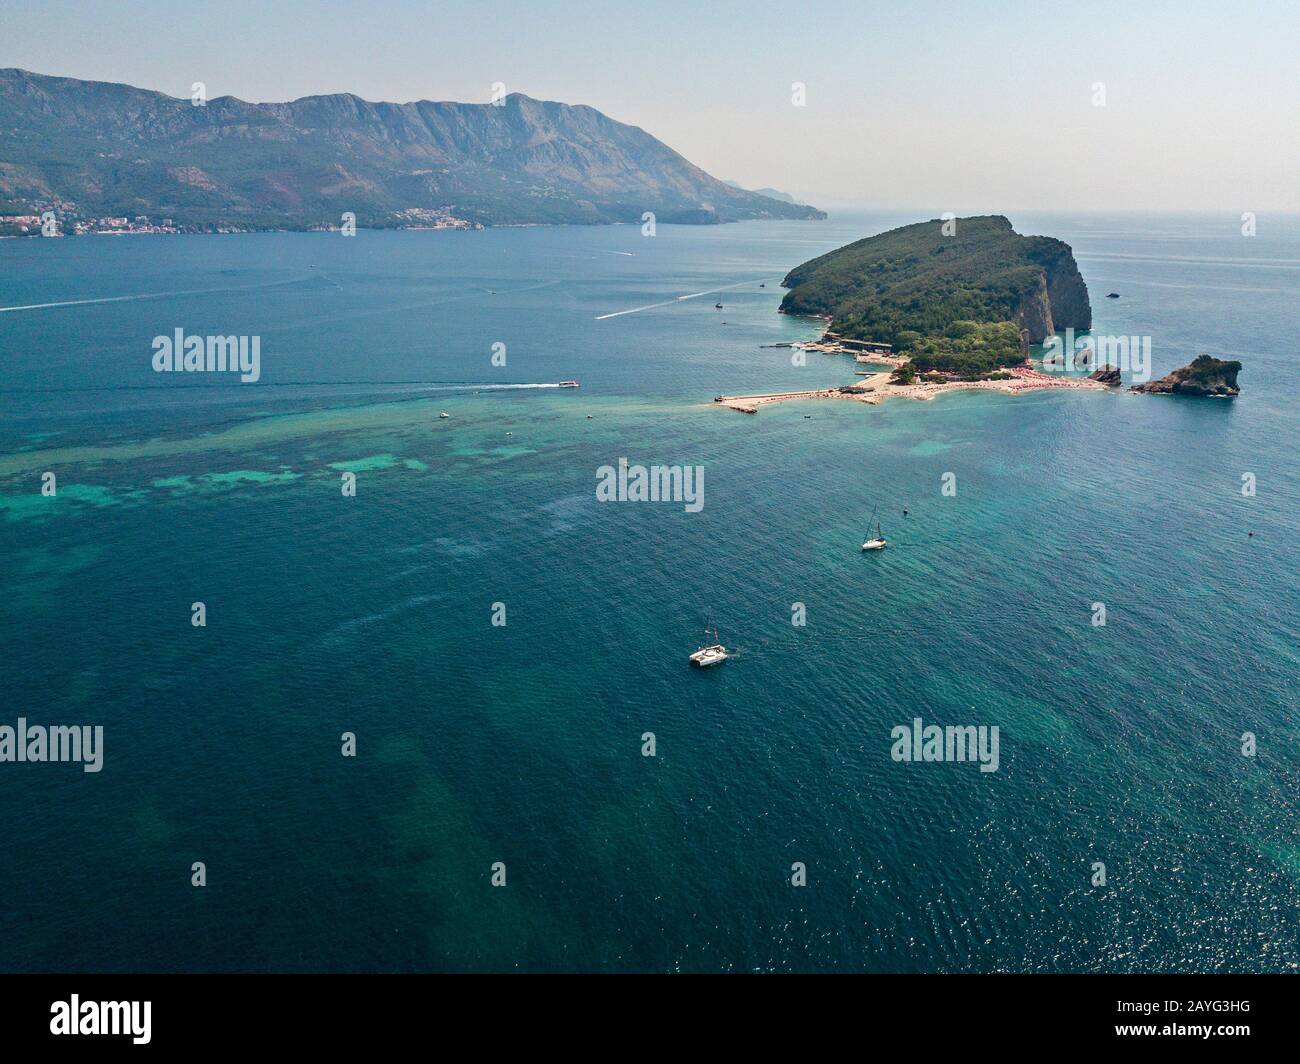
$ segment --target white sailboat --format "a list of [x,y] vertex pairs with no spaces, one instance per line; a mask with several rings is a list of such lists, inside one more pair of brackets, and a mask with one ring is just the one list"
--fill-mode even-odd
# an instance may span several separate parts
[[862,551],[875,551],[884,549],[888,545],[888,541],[884,537],[879,522],[877,521],[875,535],[867,539],[862,545]]
[[692,667],[704,668],[725,662],[729,656],[726,649],[718,640],[718,636],[716,626],[713,632],[715,644],[701,648],[689,655],[689,660]]

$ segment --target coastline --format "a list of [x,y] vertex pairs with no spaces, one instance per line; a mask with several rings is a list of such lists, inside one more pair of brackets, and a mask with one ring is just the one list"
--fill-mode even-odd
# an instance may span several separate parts
[[[1054,388],[1109,391],[1108,385],[1090,379],[1051,376],[1029,366],[1008,369],[1013,379],[964,381],[949,381],[937,383],[919,381],[911,384],[890,384],[892,369],[870,374],[857,383],[840,387],[794,392],[739,395],[721,395],[714,399],[714,404],[746,413],[757,413],[760,407],[800,399],[831,399],[856,401],[877,405],[886,399],[895,397],[929,401],[944,393],[966,390],[989,390],[1009,395]],[[879,363],[885,361],[902,364],[903,359],[871,358],[870,362]]]
[[[339,233],[339,226],[313,226],[296,227],[282,226],[252,227],[185,227],[105,228],[76,232],[60,232],[49,237],[38,231],[0,234],[0,240],[15,240],[109,236],[200,236],[296,233]],[[548,222],[475,222],[463,225],[425,225],[357,226],[357,232],[473,232],[497,229],[531,229],[642,226],[640,221],[607,220],[575,221]],[[824,221],[824,218],[778,219],[756,218],[731,218],[696,222],[660,220],[659,225],[679,225],[695,227],[717,226],[766,221]]]

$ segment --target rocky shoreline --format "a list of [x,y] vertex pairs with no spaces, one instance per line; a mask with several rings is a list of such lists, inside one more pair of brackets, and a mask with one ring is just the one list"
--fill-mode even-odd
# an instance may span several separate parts
[[1241,362],[1220,360],[1208,355],[1200,355],[1186,366],[1177,369],[1157,380],[1131,386],[1130,391],[1145,394],[1171,394],[1202,397],[1234,398],[1241,393],[1236,377],[1242,368]]

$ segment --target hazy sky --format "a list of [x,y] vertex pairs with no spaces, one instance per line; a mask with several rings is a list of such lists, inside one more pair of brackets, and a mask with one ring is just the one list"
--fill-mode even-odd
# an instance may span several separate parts
[[[198,4],[159,0],[94,3],[71,0],[0,0],[0,66],[131,84],[188,97],[192,81],[205,81],[209,93],[265,102],[343,90],[380,100],[489,100],[493,81],[539,98],[586,104],[644,128],[716,176],[783,189],[819,206],[918,207],[959,212],[1028,209],[1219,209],[1233,212],[1300,209],[1300,1],[1246,2],[915,2],[718,2],[598,3],[237,0]],[[806,84],[806,107],[791,105],[793,82]],[[1105,105],[1094,105],[1094,83],[1104,83]]]

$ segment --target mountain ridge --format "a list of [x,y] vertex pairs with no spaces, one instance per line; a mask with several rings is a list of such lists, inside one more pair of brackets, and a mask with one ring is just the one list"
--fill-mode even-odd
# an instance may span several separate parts
[[543,101],[515,92],[496,104],[420,100],[401,104],[366,100],[352,93],[318,94],[278,103],[251,103],[227,94],[195,107],[191,100],[119,83],[90,81],[0,68],[0,214],[54,209],[61,217],[144,216],[173,219],[182,228],[322,228],[338,224],[343,211],[354,214],[359,226],[457,223],[471,225],[637,222],[649,211],[661,222],[713,223],[754,218],[822,218],[824,212],[727,186],[641,128],[616,121],[590,105]]

